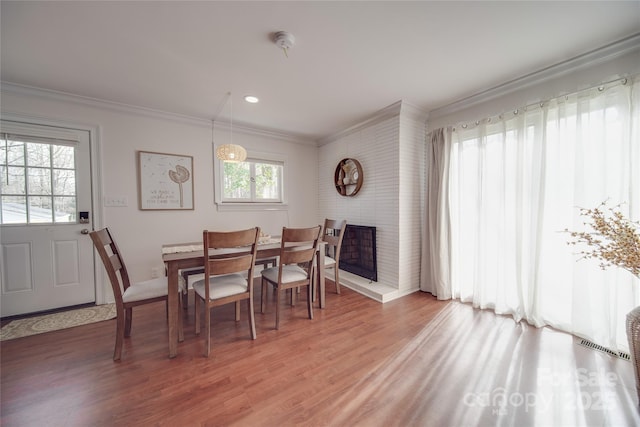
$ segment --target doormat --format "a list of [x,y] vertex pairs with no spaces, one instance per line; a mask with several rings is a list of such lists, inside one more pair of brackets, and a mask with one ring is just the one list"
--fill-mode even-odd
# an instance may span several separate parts
[[106,304],[92,307],[88,307],[72,310],[14,320],[9,323],[0,329],[0,341],[9,340],[73,327],[112,319],[116,317],[116,309],[115,304]]

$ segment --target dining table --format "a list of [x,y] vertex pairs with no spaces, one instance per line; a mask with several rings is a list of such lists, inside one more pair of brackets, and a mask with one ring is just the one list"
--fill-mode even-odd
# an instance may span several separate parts
[[[178,319],[180,307],[178,299],[179,277],[181,271],[186,269],[204,267],[205,262],[203,245],[202,241],[197,242],[166,244],[162,245],[162,259],[164,263],[167,276],[168,292],[169,358],[174,358],[178,355],[179,329]],[[319,240],[316,259],[317,263],[316,274],[315,280],[318,285],[319,293],[319,308],[325,308],[325,271],[324,267],[326,242]],[[279,237],[274,236],[267,239],[261,239],[258,244],[256,259],[263,258],[272,258],[280,256],[281,242]],[[218,253],[214,250],[209,250],[209,257],[222,256],[228,256],[229,252]]]

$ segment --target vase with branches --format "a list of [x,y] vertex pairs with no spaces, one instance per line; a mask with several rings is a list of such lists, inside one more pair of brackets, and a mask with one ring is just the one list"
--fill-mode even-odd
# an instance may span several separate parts
[[[564,230],[572,236],[569,245],[577,245],[583,248],[578,253],[582,259],[595,259],[599,261],[601,268],[618,267],[628,271],[636,277],[640,279],[640,223],[627,218],[620,210],[621,205],[611,206],[605,201],[595,208],[580,208],[580,215],[586,218],[584,225],[588,227],[587,231],[576,231]],[[626,315],[626,329],[635,376],[638,399],[640,403],[640,307],[637,307]]]

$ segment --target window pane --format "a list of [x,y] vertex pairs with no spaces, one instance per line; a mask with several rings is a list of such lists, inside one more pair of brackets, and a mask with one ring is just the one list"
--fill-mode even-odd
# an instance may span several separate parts
[[52,199],[49,197],[28,197],[29,209],[29,217],[28,219],[29,223],[52,223]]
[[51,174],[50,169],[38,168],[28,168],[28,195],[51,195]]
[[2,208],[2,224],[23,224],[27,222],[26,207],[26,197],[22,196],[2,196],[1,200]]
[[76,189],[75,174],[75,170],[64,170],[54,169],[53,172],[54,185],[53,186],[53,194],[58,195],[62,195],[75,196]]
[[256,170],[255,175],[256,183],[256,199],[279,199],[280,195],[279,187],[281,166],[277,165],[256,163]]
[[251,197],[250,178],[250,164],[247,162],[224,162],[224,180],[223,197],[229,199],[248,199]]
[[75,155],[75,148],[70,146],[52,145],[53,155],[53,167],[56,168],[70,169],[74,169],[75,165],[74,157]]
[[66,222],[76,222],[76,197],[54,197],[55,215],[54,221],[57,223]]
[[5,144],[3,144],[2,148],[6,153],[7,165],[24,165],[24,143],[15,141],[9,141]]
[[27,162],[29,166],[51,167],[50,154],[50,144],[31,143],[27,143],[27,156],[28,154]]
[[25,167],[0,166],[0,179],[1,187],[0,191],[2,194],[25,195]]

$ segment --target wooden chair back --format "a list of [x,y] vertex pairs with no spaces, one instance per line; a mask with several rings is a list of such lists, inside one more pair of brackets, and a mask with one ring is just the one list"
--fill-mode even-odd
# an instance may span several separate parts
[[325,219],[322,240],[327,243],[327,255],[334,259],[338,264],[340,255],[342,243],[346,228],[347,223],[346,220],[341,220]]
[[295,264],[305,264],[309,273],[315,257],[314,256],[317,250],[322,226],[318,226],[309,228],[290,228],[284,227],[282,233],[280,260],[280,270],[284,265]]
[[122,257],[119,249],[108,228],[104,228],[89,233],[91,238],[107,272],[112,288],[117,307],[122,307],[123,303],[123,293],[130,285],[130,281],[126,266]]
[[[205,283],[209,283],[210,276],[247,272],[247,279],[249,287],[248,291],[252,293],[252,288],[254,269],[257,250],[258,239],[260,234],[260,227],[255,227],[250,229],[235,231],[223,232],[203,230],[203,245],[205,252],[209,251],[205,265]],[[209,286],[205,286],[206,301],[209,301]],[[216,254],[216,257],[210,257]]]

